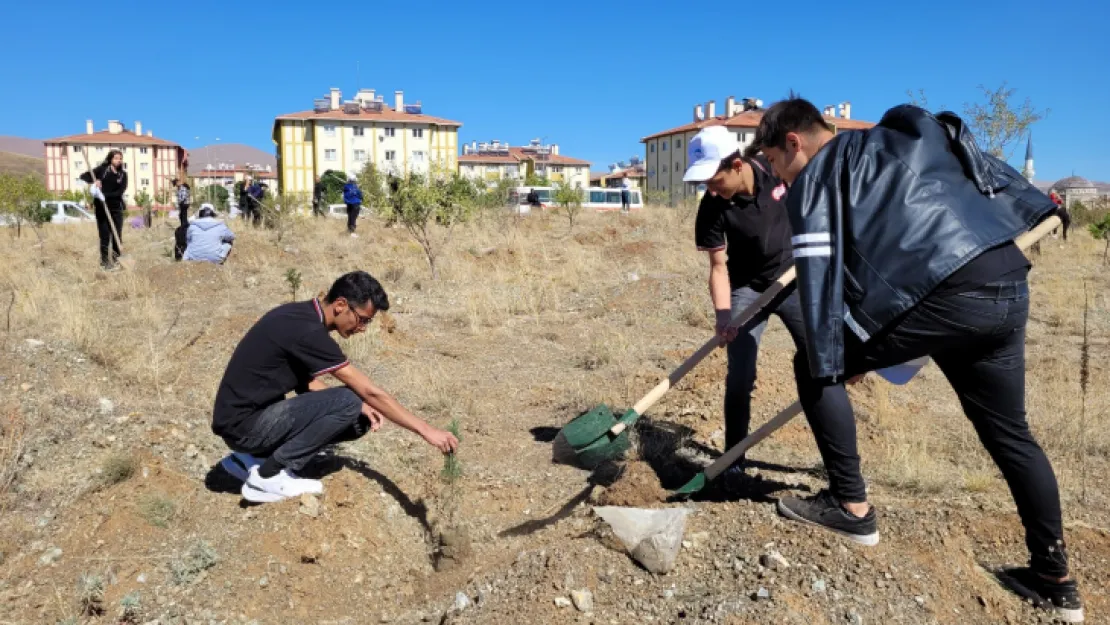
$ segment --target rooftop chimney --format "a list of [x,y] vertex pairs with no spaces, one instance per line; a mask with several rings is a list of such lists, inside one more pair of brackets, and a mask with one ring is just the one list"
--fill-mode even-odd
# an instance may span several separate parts
[[152,130],[147,130],[146,135],[148,137],[153,137],[153,133]]
[[694,106],[694,121],[696,122],[704,120],[703,111],[703,107],[700,103]]
[[706,115],[707,119],[711,119],[717,116],[716,115],[715,101],[711,100],[706,103]]
[[730,95],[726,100],[724,113],[727,117],[731,117],[736,114],[736,106],[735,97]]
[[404,112],[404,106],[403,91],[397,90],[395,93],[395,104],[394,109],[398,112]]
[[550,150],[550,154],[553,155],[559,155],[559,148],[558,144],[552,144],[549,146]]
[[86,134],[90,134],[88,135],[94,134],[94,125],[93,120],[90,119],[86,121]]
[[360,89],[356,95],[355,99],[361,103],[373,102],[375,98],[375,89]]
[[340,89],[336,88],[330,88],[330,110],[339,110],[340,106],[341,98],[341,93]]
[[117,120],[109,120],[108,127],[109,133],[114,134],[119,134],[123,129],[123,125]]
[[824,107],[823,112],[824,117],[835,117],[836,115],[835,106],[829,105]]
[[142,126],[141,121],[136,120],[134,127],[134,131],[137,136],[142,136],[143,132],[142,131]]
[[849,101],[845,101],[839,105],[840,117],[847,119],[851,119],[851,105]]

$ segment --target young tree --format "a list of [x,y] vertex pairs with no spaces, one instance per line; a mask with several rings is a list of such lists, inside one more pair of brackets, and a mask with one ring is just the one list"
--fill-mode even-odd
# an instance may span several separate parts
[[547,177],[538,175],[534,173],[529,173],[525,179],[525,186],[535,186],[544,187],[551,186],[550,180]]
[[341,170],[329,170],[324,171],[321,175],[321,182],[324,192],[324,201],[326,205],[342,203],[342,191],[347,179],[347,174]]
[[1010,103],[1016,90],[1008,87],[1004,81],[997,89],[992,90],[980,85],[979,87],[987,101],[980,103],[966,103],[964,107],[964,118],[979,143],[981,149],[998,158],[1008,160],[1013,154],[1015,142],[1027,134],[1029,127],[1046,116],[1050,110],[1037,110],[1029,98],[1017,105]]
[[473,195],[467,191],[469,184],[457,174],[450,175],[442,171],[434,170],[427,176],[411,173],[398,181],[398,188],[393,198],[393,211],[395,219],[404,227],[424,251],[433,279],[438,278],[437,261],[444,246],[449,241],[455,226],[470,218],[474,206]]
[[149,228],[153,225],[153,214],[152,210],[153,204],[153,199],[146,189],[142,189],[135,195],[135,200],[137,205],[143,209],[143,220],[146,227]]
[[356,182],[363,194],[363,203],[364,207],[379,213],[387,207],[387,200],[386,177],[373,163],[367,163],[358,174]]
[[21,176],[13,174],[0,174],[0,213],[4,213],[16,226],[16,236],[21,237],[23,223],[27,222],[36,227],[36,235],[41,236],[37,229],[41,225],[50,221],[52,210],[41,206],[42,201],[50,199],[51,195],[47,190],[43,181],[31,173]]
[[1105,264],[1110,253],[1110,213],[1103,215],[1101,221],[1088,225],[1089,232],[1097,240],[1103,240],[1107,243],[1104,248],[1103,263]]
[[584,197],[582,189],[573,187],[571,184],[565,181],[556,182],[554,193],[554,200],[568,220],[568,235],[572,232],[577,218],[581,212]]

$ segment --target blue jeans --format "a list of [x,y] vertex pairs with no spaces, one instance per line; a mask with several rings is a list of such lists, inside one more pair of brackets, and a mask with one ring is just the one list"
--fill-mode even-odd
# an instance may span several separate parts
[[230,449],[262,457],[272,457],[282,466],[295,471],[301,470],[314,456],[328,445],[357,439],[369,431],[369,419],[361,413],[363,401],[346,386],[310,392],[270,405],[239,427],[242,434],[223,437]]
[[[1058,486],[1049,461],[1029,430],[1025,408],[1025,331],[1029,310],[1029,294],[1027,281],[993,283],[968,292],[929,295],[886,330],[863,345],[849,332],[845,332],[845,378],[924,356],[931,356],[948,380],[979,437],[1006,480],[1025,530],[1033,568],[1043,574],[1061,578],[1067,574]],[[867,501],[860,466],[852,408],[843,392],[843,384],[810,377],[806,358],[795,358],[795,369],[801,400],[826,468],[832,494],[845,503]]]
[[[798,295],[791,286],[774,300],[758,315],[742,328],[735,339],[727,346],[728,368],[726,383],[724,408],[725,414],[725,437],[726,449],[733,447],[748,435],[751,413],[751,395],[756,378],[759,345],[769,316],[774,313],[783,322],[793,339],[797,349],[804,350],[804,327]],[[731,292],[731,309],[734,316],[739,314],[762,294],[748,287],[740,287]]]

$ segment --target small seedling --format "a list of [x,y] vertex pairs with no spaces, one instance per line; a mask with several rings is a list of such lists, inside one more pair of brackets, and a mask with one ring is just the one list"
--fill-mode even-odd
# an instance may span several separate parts
[[138,469],[138,460],[132,456],[125,454],[114,454],[107,457],[104,461],[102,467],[102,481],[105,486],[109,486],[120,483],[129,479],[134,476]]
[[142,618],[141,616],[142,610],[140,595],[138,591],[134,591],[124,596],[120,602],[120,615],[118,620],[120,624],[136,625],[141,622]]
[[199,541],[180,557],[170,562],[172,578],[175,584],[181,585],[191,583],[203,572],[216,564],[218,557],[214,549],[204,541]]
[[[441,473],[441,477],[444,482],[448,484],[452,484],[461,477],[463,472],[461,464],[455,452],[444,455],[444,465]],[[453,419],[447,428],[457,439],[462,440],[458,419]]]
[[290,268],[285,275],[285,279],[291,288],[292,294],[292,299],[296,302],[298,290],[302,284],[302,275],[296,268]]
[[144,497],[140,502],[139,509],[140,515],[152,525],[161,528],[166,528],[176,515],[176,503],[161,493]]
[[77,596],[78,608],[82,616],[96,616],[103,613],[104,583],[100,576],[83,572],[78,581]]

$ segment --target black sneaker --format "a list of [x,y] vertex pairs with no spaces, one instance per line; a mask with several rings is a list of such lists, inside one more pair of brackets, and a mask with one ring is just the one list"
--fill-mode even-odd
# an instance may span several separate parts
[[860,545],[871,546],[878,545],[879,535],[877,528],[877,516],[873,507],[868,511],[867,515],[861,518],[847,512],[836,498],[827,490],[823,490],[810,498],[788,497],[780,499],[777,506],[779,513],[790,519],[819,526],[846,537]]
[[1038,608],[1054,611],[1058,619],[1067,623],[1084,623],[1084,612],[1076,581],[1055,582],[1044,578],[1029,568],[1012,568],[998,571],[995,574],[1000,583],[1019,596],[1030,601]]

